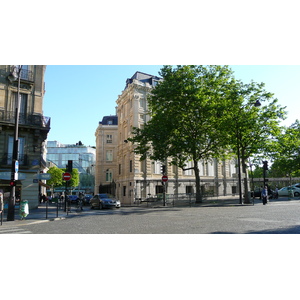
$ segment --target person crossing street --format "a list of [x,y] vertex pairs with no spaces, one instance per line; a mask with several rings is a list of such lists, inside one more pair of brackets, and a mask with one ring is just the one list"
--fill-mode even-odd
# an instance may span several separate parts
[[261,197],[263,202],[263,205],[267,204],[268,198],[268,189],[266,185],[265,187],[262,191],[261,193]]

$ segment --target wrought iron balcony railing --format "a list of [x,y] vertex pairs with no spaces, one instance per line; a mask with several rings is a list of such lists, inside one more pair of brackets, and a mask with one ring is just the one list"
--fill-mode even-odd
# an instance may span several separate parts
[[21,71],[21,80],[29,81],[33,81],[31,82],[35,81],[33,79],[33,72],[31,70],[23,69]]
[[[2,156],[1,161],[1,165],[7,166],[5,165],[11,165],[12,163],[12,154],[10,153],[4,153]],[[22,166],[28,166],[29,164],[28,155],[23,155],[19,154],[18,157],[19,164]]]
[[[19,118],[19,125],[34,126],[51,129],[50,128],[50,117],[46,117],[42,115],[28,114],[24,114],[20,113]],[[9,111],[2,111],[4,110],[0,111],[0,122],[6,123],[10,123],[14,124],[15,122],[15,112]]]

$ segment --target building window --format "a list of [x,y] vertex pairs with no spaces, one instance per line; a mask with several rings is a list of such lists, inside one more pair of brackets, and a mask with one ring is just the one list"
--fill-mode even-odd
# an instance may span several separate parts
[[112,135],[106,135],[106,143],[112,143]]
[[121,164],[119,164],[119,175],[121,175]]
[[[20,164],[20,165],[24,165],[25,161],[24,148],[25,143],[25,139],[21,137],[19,137],[18,140],[18,147],[19,151],[18,160]],[[13,149],[14,137],[10,136],[9,139],[8,147],[8,151],[7,164],[12,164]]]
[[130,167],[129,165],[130,169],[130,172],[132,172],[132,166],[133,168],[132,161],[131,159],[130,161]]
[[107,150],[106,153],[106,161],[112,161],[113,159],[113,151],[111,150]]
[[[184,175],[188,176],[192,176],[193,174],[193,169],[187,169],[189,170],[185,170],[183,174]],[[184,168],[191,168],[193,167],[193,163],[190,161],[189,161],[186,163],[186,167]]]
[[112,174],[111,170],[107,169],[106,172],[106,182],[112,182]]
[[186,186],[186,194],[193,194],[193,186]]
[[123,186],[123,196],[126,196],[126,186]]

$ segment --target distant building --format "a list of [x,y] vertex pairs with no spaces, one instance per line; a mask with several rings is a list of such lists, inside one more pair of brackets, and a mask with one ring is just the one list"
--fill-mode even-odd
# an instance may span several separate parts
[[68,163],[68,159],[73,161],[73,168],[78,169],[80,176],[80,184],[77,188],[81,190],[85,190],[86,193],[90,193],[94,191],[94,178],[95,156],[96,150],[94,147],[86,146],[79,142],[75,144],[62,144],[57,141],[47,141],[47,161],[55,165],[59,168],[65,168]]
[[95,193],[106,193],[115,194],[115,180],[117,175],[118,169],[117,157],[118,135],[118,117],[115,115],[111,116],[104,116],[102,120],[99,124],[96,130],[95,137],[96,135],[96,156],[95,179]]
[[[97,150],[96,161],[96,190],[98,191],[97,186],[112,184],[114,195],[125,204],[132,204],[142,199],[159,194],[163,192],[162,178],[161,169],[162,163],[158,161],[153,161],[148,158],[142,161],[140,160],[140,156],[134,153],[134,145],[127,140],[132,136],[132,131],[134,127],[141,128],[149,121],[150,117],[148,107],[147,97],[151,91],[157,84],[161,78],[140,72],[136,72],[131,78],[127,79],[125,88],[117,100],[117,116],[112,117],[119,122],[107,124],[108,117],[104,117],[100,123],[96,131],[96,146]],[[199,164],[201,180],[201,188],[202,192],[210,192],[216,195],[230,195],[238,192],[238,187],[236,159],[224,161],[203,161]],[[183,170],[174,166],[167,165],[166,172],[168,176],[168,181],[166,184],[166,192],[169,194],[191,194],[195,193],[195,176],[193,170],[181,171]]]
[[18,88],[18,81],[10,81],[8,77],[14,69],[18,71],[21,70],[20,77],[20,101],[19,130],[18,139],[19,143],[18,156],[19,167],[18,178],[16,188],[16,198],[29,201],[29,207],[37,207],[39,202],[39,193],[44,193],[45,189],[45,183],[41,181],[36,181],[38,173],[47,171],[46,158],[46,147],[45,143],[50,127],[50,118],[43,115],[43,99],[45,92],[45,87],[44,78],[46,66],[42,65],[23,65],[21,69],[20,66],[4,65],[0,65],[0,166],[1,177],[0,182],[0,189],[8,196],[11,189],[9,177],[4,175],[11,172],[14,135],[15,124],[16,104]]

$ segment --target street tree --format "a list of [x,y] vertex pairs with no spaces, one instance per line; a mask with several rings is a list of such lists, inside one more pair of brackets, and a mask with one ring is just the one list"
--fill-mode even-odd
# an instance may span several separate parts
[[223,120],[224,129],[228,134],[228,141],[232,150],[237,156],[242,168],[242,172],[244,175],[244,180],[245,203],[249,202],[248,195],[248,185],[247,170],[249,158],[255,156],[264,156],[268,151],[271,138],[276,137],[280,132],[280,121],[285,118],[286,113],[285,108],[278,105],[278,101],[272,93],[265,91],[265,83],[257,83],[253,81],[247,85],[240,81],[234,81],[232,84],[226,99],[228,110],[226,110]]
[[54,166],[50,168],[49,169],[47,173],[51,174],[51,179],[47,181],[47,184],[53,187],[58,187],[62,186],[62,177],[63,173],[62,169],[57,168],[59,167]]
[[282,132],[278,135],[276,139],[271,141],[270,146],[270,155],[274,161],[272,165],[272,173],[283,177],[287,176],[291,178],[299,175],[300,169],[300,123],[298,119],[291,126],[283,128]]
[[[202,202],[202,198],[200,186],[200,171],[199,167],[200,161],[207,161],[213,158],[224,157],[226,150],[227,136],[222,127],[221,116],[224,115],[227,108],[225,104],[224,99],[229,93],[230,82],[233,80],[232,73],[228,66],[191,66],[164,66],[159,73],[162,79],[159,83],[152,91],[148,99],[149,110],[151,117],[150,121],[142,128],[135,128],[133,131],[133,137],[129,139],[135,144],[135,153],[140,154],[143,161],[147,156],[155,160],[165,163],[169,157],[172,164],[186,170],[192,169],[194,171],[196,184],[196,202]],[[192,161],[192,167],[187,167],[188,161]]]
[[[69,180],[68,185],[70,187],[77,187],[79,185],[79,181],[80,182],[78,169],[74,168],[73,167],[71,174],[71,180]],[[63,170],[62,168],[63,173],[67,172],[65,167]],[[63,184],[65,184],[65,181],[63,181]]]

